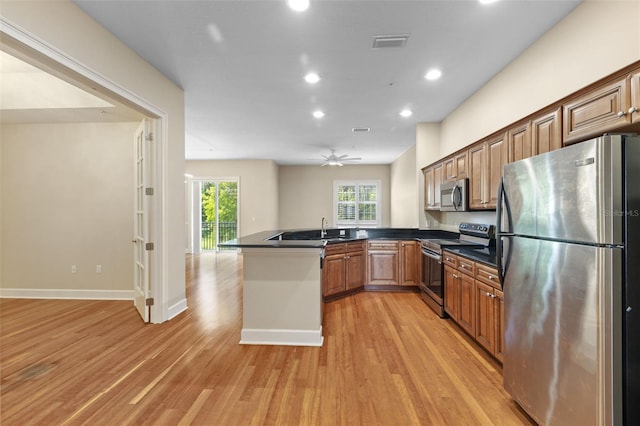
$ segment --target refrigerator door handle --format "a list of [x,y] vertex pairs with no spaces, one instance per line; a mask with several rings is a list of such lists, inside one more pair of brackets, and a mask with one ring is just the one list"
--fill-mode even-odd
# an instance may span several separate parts
[[[504,277],[506,272],[507,262],[503,262],[503,237],[507,237],[515,235],[511,232],[512,228],[511,211],[504,189],[504,180],[502,177],[499,182],[497,197],[496,226],[496,258],[499,282],[504,289]],[[508,232],[503,232],[502,228],[503,206],[505,211],[508,228]]]

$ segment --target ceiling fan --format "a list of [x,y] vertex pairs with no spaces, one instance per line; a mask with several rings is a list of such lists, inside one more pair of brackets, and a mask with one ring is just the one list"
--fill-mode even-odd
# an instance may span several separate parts
[[362,160],[360,157],[350,157],[346,154],[341,155],[337,157],[333,148],[330,155],[321,155],[326,161],[320,166],[325,166],[329,165],[332,166],[343,166],[344,161],[345,162]]

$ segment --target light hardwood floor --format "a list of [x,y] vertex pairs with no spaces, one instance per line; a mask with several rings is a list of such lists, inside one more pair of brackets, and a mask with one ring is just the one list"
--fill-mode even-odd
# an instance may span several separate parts
[[502,389],[501,368],[449,321],[438,319],[415,293],[362,293],[325,304],[323,348],[238,345],[241,326],[241,256],[230,254],[187,256],[186,278],[189,310],[161,325],[143,325],[130,302],[112,301],[30,300],[0,299],[0,342],[1,358],[0,422],[3,426],[37,424],[144,425],[308,425],[450,425],[533,424]]

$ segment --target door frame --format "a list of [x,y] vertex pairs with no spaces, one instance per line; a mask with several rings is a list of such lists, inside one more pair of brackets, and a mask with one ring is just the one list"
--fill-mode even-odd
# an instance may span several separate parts
[[165,190],[168,180],[168,113],[134,93],[89,68],[30,33],[0,17],[0,33],[3,45],[37,62],[45,70],[85,90],[89,86],[98,92],[138,111],[150,119],[154,139],[158,144],[152,159],[154,190],[154,195],[150,201],[150,230],[154,244],[154,251],[149,253],[152,258],[150,271],[150,287],[154,303],[151,307],[151,323],[161,323],[170,319],[168,301],[169,286],[168,279],[168,228],[165,221],[168,216],[168,205],[166,201]]

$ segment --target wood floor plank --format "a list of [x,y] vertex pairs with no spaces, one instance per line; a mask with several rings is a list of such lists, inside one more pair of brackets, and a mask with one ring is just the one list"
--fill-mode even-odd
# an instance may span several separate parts
[[242,257],[232,253],[186,256],[186,272],[188,310],[172,320],[158,325],[143,324],[130,301],[31,300],[0,299],[0,425],[116,425],[359,425],[483,425],[488,424],[527,425],[534,424],[508,396],[502,387],[501,367],[455,325],[436,316],[415,293],[359,293],[324,305],[323,333],[326,339],[322,347],[239,346],[242,315]]

